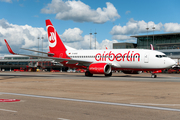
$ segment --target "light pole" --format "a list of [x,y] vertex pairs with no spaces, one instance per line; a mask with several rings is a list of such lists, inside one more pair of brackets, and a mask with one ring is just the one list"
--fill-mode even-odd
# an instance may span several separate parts
[[91,37],[92,33],[90,33],[90,50],[91,48]]
[[97,35],[96,29],[94,35],[95,33],[95,50],[96,48],[96,33]]
[[[38,39],[38,52],[39,50],[39,41],[40,37],[36,38]],[[39,51],[38,54],[39,56]]]
[[154,26],[152,27],[153,31],[153,46],[154,44],[154,33],[155,27]]
[[[43,41],[44,37],[41,37],[42,41],[42,53],[43,51]],[[43,56],[43,53],[42,54]]]
[[148,28],[149,30],[148,25],[146,29],[147,29],[147,50],[148,48]]
[[[36,38],[38,39],[38,51],[39,51],[39,41],[40,37]],[[38,58],[37,66],[39,66],[39,57]],[[39,52],[38,52],[38,56],[39,56]]]

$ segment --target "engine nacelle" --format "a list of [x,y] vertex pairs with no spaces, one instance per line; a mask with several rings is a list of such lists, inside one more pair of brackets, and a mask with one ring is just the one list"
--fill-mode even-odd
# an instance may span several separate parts
[[142,71],[138,71],[130,70],[123,70],[122,72],[125,74],[138,74],[142,73]]
[[88,68],[90,73],[93,74],[109,74],[111,71],[111,66],[107,63],[94,63],[90,64],[89,68]]

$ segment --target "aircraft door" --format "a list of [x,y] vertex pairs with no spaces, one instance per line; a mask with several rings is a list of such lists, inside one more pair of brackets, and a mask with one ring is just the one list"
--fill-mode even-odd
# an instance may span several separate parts
[[144,63],[148,63],[149,61],[149,53],[145,53],[144,58]]

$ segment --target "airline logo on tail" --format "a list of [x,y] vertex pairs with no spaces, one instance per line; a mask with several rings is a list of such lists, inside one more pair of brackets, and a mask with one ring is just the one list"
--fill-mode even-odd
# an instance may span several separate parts
[[48,25],[47,28],[48,33],[49,47],[55,47],[57,43],[56,35],[56,31],[54,27],[52,25]]

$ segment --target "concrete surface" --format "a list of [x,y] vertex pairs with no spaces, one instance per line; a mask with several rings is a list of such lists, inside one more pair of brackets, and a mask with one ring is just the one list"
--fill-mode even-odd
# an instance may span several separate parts
[[47,120],[51,119],[58,120],[56,119],[65,120],[128,120],[158,120],[162,119],[167,120],[180,120],[180,75],[176,74],[158,74],[158,78],[150,78],[151,75],[149,74],[128,75],[120,73],[114,73],[112,77],[105,77],[102,75],[96,75],[93,77],[85,77],[83,73],[61,73],[39,72],[0,72],[0,99],[20,99],[20,102],[14,102],[10,103],[4,102],[0,102],[0,120],[41,120],[39,119]]

